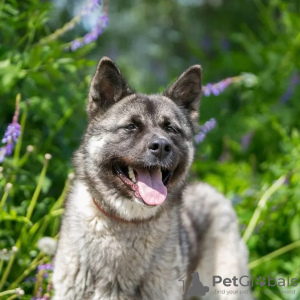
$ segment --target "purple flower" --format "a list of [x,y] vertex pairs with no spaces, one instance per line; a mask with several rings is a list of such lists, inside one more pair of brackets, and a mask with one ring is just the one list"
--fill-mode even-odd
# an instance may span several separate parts
[[202,132],[199,132],[194,138],[197,144],[201,143],[205,138],[206,135]]
[[2,144],[4,144],[4,146],[0,148],[0,163],[3,161],[6,156],[11,155],[14,147],[14,145],[18,140],[18,139],[21,134],[21,127],[19,123],[18,124],[19,107],[20,97],[17,97],[16,104],[15,112],[13,118],[12,123],[8,125],[3,138],[2,139]]
[[299,81],[299,75],[298,71],[294,73],[291,79],[291,84],[293,85],[297,85]]
[[0,164],[2,162],[7,154],[7,152],[6,147],[1,147],[0,150]]
[[242,136],[241,141],[241,147],[243,151],[246,151],[248,148],[253,138],[253,132],[249,132]]
[[48,270],[53,271],[53,264],[42,264],[44,265],[39,265],[38,268],[38,272],[41,271]]
[[99,20],[102,24],[103,27],[107,27],[109,22],[109,19],[107,14],[102,14],[104,15],[100,16]]
[[290,80],[288,87],[282,96],[281,95],[280,101],[285,104],[286,103],[288,102],[293,95],[295,90],[295,87],[298,85],[299,81],[299,74],[297,70],[296,72],[294,72]]
[[243,199],[242,197],[235,195],[231,200],[232,204],[235,205],[241,202]]
[[212,41],[210,37],[205,37],[202,39],[201,46],[204,50],[204,51],[209,52],[212,48]]
[[2,142],[3,144],[13,142],[17,142],[19,135],[20,137],[21,131],[21,126],[17,123],[13,123],[9,124],[2,140]]
[[36,282],[36,277],[32,276],[30,277],[25,278],[24,282]]
[[[49,263],[45,264],[39,265],[37,269],[36,282],[38,289],[36,295],[30,300],[48,300],[50,299],[50,295],[52,288],[51,281],[51,277],[53,269],[53,264]],[[46,283],[47,287],[45,292],[43,288]],[[49,272],[44,272],[46,271],[51,271]]]
[[[82,38],[79,38],[75,40],[71,43],[71,50],[74,51],[88,44],[97,40],[98,38],[102,33],[104,28],[108,26],[108,21],[109,21],[107,13],[107,7],[103,7],[103,13],[98,18],[95,27]],[[82,15],[88,15],[100,6],[101,2],[97,0],[91,0],[88,6],[83,11]]]
[[101,5],[101,1],[99,0],[90,0],[89,4],[84,8],[81,14],[84,16],[84,15],[88,15],[89,13],[93,11]]
[[227,38],[223,37],[220,41],[221,48],[226,51],[229,51],[230,49],[230,42]]
[[207,133],[211,131],[216,125],[216,120],[213,118],[206,122],[205,123],[205,124],[200,127],[200,131],[194,138],[196,143],[198,144],[202,142],[205,138]]
[[36,300],[41,300],[43,289],[40,285],[40,287],[38,289],[35,299]]
[[82,47],[83,43],[82,42],[78,40],[74,40],[71,45],[71,50],[74,51],[81,47]]
[[217,96],[221,93],[233,82],[232,78],[227,78],[217,83],[212,84],[210,83],[203,87],[203,91],[204,95],[208,97],[209,96],[212,94],[216,96]]

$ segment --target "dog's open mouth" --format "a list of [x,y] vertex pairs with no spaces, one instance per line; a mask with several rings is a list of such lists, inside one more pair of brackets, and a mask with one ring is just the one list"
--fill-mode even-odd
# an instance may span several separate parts
[[113,165],[117,174],[126,186],[131,189],[135,193],[135,197],[137,198],[145,204],[150,206],[154,206],[161,205],[165,200],[167,196],[167,186],[173,173],[173,172],[160,166],[142,167],[131,167],[117,163]]

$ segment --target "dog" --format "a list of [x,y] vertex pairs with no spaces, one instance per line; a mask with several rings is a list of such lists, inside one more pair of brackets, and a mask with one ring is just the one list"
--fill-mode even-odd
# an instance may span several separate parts
[[[79,149],[74,155],[75,177],[65,204],[65,212],[62,222],[53,272],[54,300],[170,300],[185,299],[193,275],[188,275],[184,289],[180,280],[184,276],[197,271],[204,285],[210,286],[213,275],[228,277],[247,275],[247,250],[239,235],[237,217],[229,201],[206,183],[187,184],[188,173],[194,158],[195,151],[193,139],[198,127],[202,69],[200,65],[191,66],[171,85],[161,94],[146,95],[134,92],[115,63],[110,58],[102,57],[91,83],[87,108],[89,121]],[[249,295],[229,295],[216,294],[211,287],[204,299],[250,299]],[[231,289],[245,292],[245,288],[232,286]]]

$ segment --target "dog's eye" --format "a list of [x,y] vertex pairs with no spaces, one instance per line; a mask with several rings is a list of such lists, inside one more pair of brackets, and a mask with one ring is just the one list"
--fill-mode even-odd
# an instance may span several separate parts
[[167,132],[176,133],[178,132],[175,128],[169,125],[165,127],[165,129]]
[[131,123],[127,125],[124,127],[126,130],[133,130],[137,128],[135,124]]

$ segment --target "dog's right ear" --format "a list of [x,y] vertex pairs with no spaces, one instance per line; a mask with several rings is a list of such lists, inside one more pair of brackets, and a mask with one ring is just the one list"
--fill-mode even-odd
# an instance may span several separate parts
[[89,93],[89,100],[87,109],[89,117],[91,118],[97,114],[105,112],[111,106],[126,96],[133,94],[133,92],[125,80],[116,64],[108,57],[103,57],[98,64],[96,72],[92,80]]

